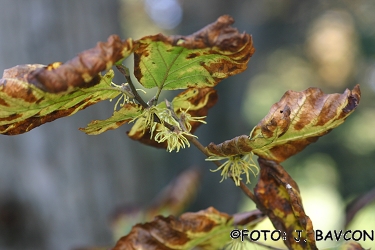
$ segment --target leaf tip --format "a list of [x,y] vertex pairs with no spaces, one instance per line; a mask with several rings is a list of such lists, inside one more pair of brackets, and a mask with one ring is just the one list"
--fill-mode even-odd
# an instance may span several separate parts
[[360,101],[361,93],[359,84],[357,84],[350,92],[349,96],[348,97],[348,102],[346,106],[342,109],[344,113],[349,113],[355,109],[358,105]]

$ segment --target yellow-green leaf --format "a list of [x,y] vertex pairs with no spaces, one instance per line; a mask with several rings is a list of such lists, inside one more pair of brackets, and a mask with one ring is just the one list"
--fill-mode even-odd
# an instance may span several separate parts
[[100,72],[110,69],[112,65],[120,62],[127,57],[133,52],[133,42],[131,38],[123,42],[117,35],[113,35],[108,38],[107,42],[99,42],[96,47],[87,50],[82,52],[77,56],[64,64],[57,62],[46,66],[38,64],[16,66],[10,69],[5,70],[3,76],[0,80],[0,133],[10,135],[20,134],[28,131],[40,125],[54,120],[58,118],[71,115],[91,105],[103,100],[116,97],[121,91],[114,88],[110,88],[113,75],[113,71],[109,71],[106,75],[102,76]]
[[275,103],[271,108],[267,116],[261,120],[248,136],[243,135],[218,145],[211,143],[207,148],[210,154],[214,156],[230,156],[247,154],[251,152],[265,159],[281,162],[304,149],[308,145],[313,142],[317,141],[319,137],[326,134],[336,127],[343,123],[348,116],[353,112],[359,103],[361,95],[359,85],[356,85],[353,90],[346,89],[343,94],[324,94],[319,88],[309,88],[301,92],[287,91],[279,102]]
[[99,84],[86,88],[72,87],[70,91],[59,93],[50,93],[43,90],[28,82],[27,79],[29,73],[44,67],[43,65],[35,64],[33,65],[23,65],[14,67],[4,71],[3,79],[0,79],[0,134],[14,135],[24,133],[38,126],[43,124],[65,116],[69,116],[87,107],[103,100],[114,98],[121,93],[118,89],[110,88],[112,79],[114,75],[112,70],[108,71],[104,76],[98,75]]
[[90,135],[96,135],[105,132],[105,131],[115,129],[130,121],[142,113],[142,108],[140,105],[133,103],[127,103],[119,110],[114,112],[113,115],[109,118],[105,120],[95,120],[89,123],[86,128],[80,128],[80,130]]

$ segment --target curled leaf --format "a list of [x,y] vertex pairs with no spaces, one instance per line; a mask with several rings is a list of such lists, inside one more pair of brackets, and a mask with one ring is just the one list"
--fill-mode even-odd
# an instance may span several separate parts
[[110,69],[117,62],[127,57],[132,53],[133,43],[131,39],[123,41],[116,35],[111,35],[106,42],[99,42],[96,47],[82,52],[78,56],[63,64],[52,64],[48,66],[38,68],[31,72],[27,76],[27,82],[33,84],[40,89],[47,92],[54,93],[63,92],[76,87],[85,88],[98,84],[100,80],[99,72]]
[[343,94],[324,94],[319,88],[309,88],[301,92],[287,91],[279,102],[275,103],[271,108],[267,116],[262,119],[255,128],[251,131],[250,136],[243,135],[216,145],[212,143],[208,145],[207,149],[210,154],[214,156],[229,156],[246,154],[251,152],[265,159],[281,162],[304,149],[308,145],[313,142],[317,141],[319,137],[326,134],[336,127],[343,123],[348,116],[353,112],[359,103],[361,95],[359,85],[356,85],[353,90],[346,89]]
[[[317,249],[315,243],[313,227],[310,219],[305,213],[297,184],[282,167],[274,162],[259,158],[260,172],[259,181],[253,191],[257,201],[257,207],[268,216],[276,229],[286,233],[286,238],[285,243],[289,249]],[[296,230],[300,230],[300,236],[298,234]],[[298,242],[293,238],[300,239]]]
[[250,58],[255,51],[251,36],[245,33],[239,33],[238,30],[230,26],[235,20],[226,14],[217,19],[217,21],[205,27],[199,31],[189,36],[165,36],[161,34],[151,36],[147,36],[139,40],[135,41],[134,60],[134,74],[138,80],[144,87],[149,88],[157,87],[161,89],[171,90],[176,89],[184,89],[190,87],[202,88],[203,87],[213,87],[221,80],[244,71]]
[[100,101],[116,97],[120,91],[110,88],[113,75],[113,71],[109,71],[104,77],[100,73],[104,70],[108,70],[114,64],[128,56],[132,53],[133,43],[131,39],[122,42],[116,34],[109,37],[107,42],[99,42],[96,47],[85,51],[66,63],[53,63],[47,66],[37,64],[16,66],[10,69],[5,70],[3,76],[0,80],[0,133],[4,134],[13,135],[26,132],[40,125],[54,120],[58,118],[71,115],[87,107]]
[[[222,213],[211,207],[195,213],[184,213],[178,218],[172,216],[166,217],[158,216],[151,222],[135,225],[129,234],[121,238],[113,249],[114,250],[158,249],[169,250],[177,249],[184,250],[192,249],[195,247],[200,247],[200,249],[220,249],[232,239],[229,236],[230,231],[236,227],[234,223],[234,217],[224,213]],[[263,215],[257,211],[256,213],[248,213],[237,218],[237,223],[247,223],[247,229],[259,222]]]
[[23,65],[14,67],[4,71],[3,78],[0,79],[0,134],[13,135],[24,133],[36,127],[59,118],[71,115],[87,107],[103,100],[114,98],[121,93],[118,90],[110,89],[111,81],[114,75],[112,69],[103,76],[98,75],[99,79],[99,83],[89,88],[78,88],[67,93],[48,93],[27,82],[27,78],[28,74],[36,69],[43,67],[43,65],[35,64],[33,65]]

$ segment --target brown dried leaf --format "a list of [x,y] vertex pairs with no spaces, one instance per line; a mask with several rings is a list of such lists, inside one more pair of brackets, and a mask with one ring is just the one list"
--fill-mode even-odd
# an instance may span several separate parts
[[[166,217],[158,216],[151,222],[135,225],[129,234],[121,238],[117,243],[113,250],[138,250],[145,249],[172,250],[176,249],[185,250],[191,249],[198,246],[202,249],[221,249],[227,242],[231,241],[229,234],[231,230],[235,228],[234,218],[228,214],[222,213],[211,207],[195,213],[185,213],[178,218],[172,216]],[[262,214],[257,211],[248,213],[236,221],[248,223],[246,227],[249,228],[259,222],[260,218],[264,218]]]
[[[258,161],[261,169],[260,172],[260,178],[254,190],[254,194],[256,198],[258,209],[268,216],[276,229],[286,233],[286,238],[285,243],[289,249],[317,249],[315,243],[313,227],[310,218],[305,214],[300,195],[298,185],[283,168],[282,166],[274,162],[259,158]],[[298,243],[294,238],[294,237],[298,239],[299,237],[295,230],[301,230],[301,239]]]
[[27,76],[27,81],[43,91],[54,93],[63,92],[76,87],[85,88],[95,85],[100,81],[99,73],[110,68],[119,61],[127,57],[132,53],[133,45],[133,41],[130,39],[123,41],[116,35],[111,35],[106,42],[99,42],[96,47],[82,52],[78,56],[63,64],[52,64],[45,67],[39,68],[31,72]]
[[275,103],[271,108],[267,116],[261,120],[248,136],[243,135],[218,145],[211,143],[207,148],[209,153],[214,156],[230,156],[247,154],[251,152],[265,159],[281,162],[304,149],[308,145],[313,142],[317,141],[319,137],[326,134],[336,127],[343,123],[348,116],[353,112],[359,103],[361,95],[359,85],[356,85],[353,90],[346,89],[343,94],[324,94],[319,88],[309,88],[301,92],[287,91],[279,102]]

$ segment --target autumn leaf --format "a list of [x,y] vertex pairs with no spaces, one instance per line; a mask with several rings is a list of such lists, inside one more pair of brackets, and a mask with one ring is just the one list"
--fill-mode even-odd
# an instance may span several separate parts
[[114,98],[120,94],[119,90],[110,87],[114,74],[112,70],[108,71],[104,76],[99,76],[99,83],[93,86],[86,88],[77,88],[73,89],[69,92],[55,93],[50,93],[40,89],[31,83],[27,82],[28,74],[43,67],[43,65],[36,64],[32,65],[23,65],[14,67],[4,71],[3,77],[0,81],[0,133],[10,135],[14,135],[24,133],[36,127],[59,118],[72,115],[81,110],[100,101]]
[[116,244],[113,250],[125,250],[156,249],[171,250],[175,249],[186,250],[196,247],[200,247],[200,249],[219,249],[232,240],[230,237],[230,231],[240,225],[246,225],[246,228],[250,229],[262,219],[263,215],[258,211],[246,213],[246,215],[242,214],[237,217],[222,213],[211,207],[195,213],[184,213],[178,218],[171,216],[166,217],[158,216],[152,221],[147,223],[135,225],[129,234],[121,238]]
[[72,115],[81,110],[100,101],[114,98],[120,94],[120,90],[111,87],[111,82],[114,75],[113,70],[102,76],[101,71],[110,69],[113,64],[120,62],[132,53],[133,45],[132,40],[122,41],[116,34],[109,37],[107,42],[99,42],[96,47],[85,51],[66,63],[53,63],[47,66],[36,64],[16,66],[12,68],[5,70],[3,76],[0,80],[0,133],[10,135],[20,134],[28,131],[40,125],[62,117]]
[[165,36],[161,34],[143,37],[142,39],[135,41],[134,60],[134,75],[143,86],[147,88],[157,87],[164,90],[183,89],[191,87],[213,87],[221,80],[244,71],[250,58],[255,51],[251,36],[245,33],[239,33],[238,30],[230,26],[235,20],[226,14],[217,19],[217,21],[207,26],[194,34],[187,36]]
[[[241,34],[234,28],[230,26],[234,21],[230,16],[222,16],[216,22],[189,36],[166,36],[162,35],[148,36],[136,41],[130,39],[122,41],[117,35],[110,36],[107,42],[99,42],[96,47],[82,52],[76,57],[65,63],[53,63],[47,66],[37,64],[24,66],[17,66],[6,71],[0,82],[0,105],[5,106],[0,114],[0,132],[4,134],[18,134],[26,132],[35,127],[58,118],[71,115],[84,108],[105,99],[111,99],[118,95],[121,89],[117,89],[109,84],[107,78],[103,84],[101,72],[121,63],[126,58],[134,52],[135,68],[135,75],[146,88],[159,87],[156,100],[162,89],[182,89],[192,87],[203,88],[204,92],[198,91],[203,99],[209,95],[210,99],[202,101],[210,107],[216,98],[213,90],[205,88],[214,86],[221,80],[245,70],[252,54],[254,53],[251,36],[245,33]],[[87,128],[82,130],[90,134],[98,134],[110,129],[114,129],[131,120],[139,112],[131,105],[127,105],[122,110],[114,112],[112,117],[104,121],[93,121]],[[141,126],[142,119],[138,119],[129,134],[130,138],[154,144],[149,138],[149,130]],[[206,114],[207,107],[198,107],[198,103],[193,105],[181,106],[184,110],[177,109],[175,113],[184,112],[191,118],[196,114]],[[199,121],[195,120],[186,123],[192,131],[200,125]],[[146,104],[140,102],[144,110]],[[82,93],[93,93],[89,96]],[[92,92],[94,85],[96,94]],[[189,90],[193,94],[197,90]],[[165,142],[158,145],[164,147]],[[206,95],[205,91],[211,93]]]
[[[172,104],[177,115],[181,114],[181,110],[185,110],[193,117],[199,117],[206,116],[209,109],[215,105],[218,99],[217,91],[212,88],[189,88],[184,91],[180,93],[172,99]],[[196,122],[192,122],[190,125],[194,128],[202,123]],[[163,108],[166,107],[166,102],[162,102],[159,107]]]
[[[174,111],[177,115],[181,115],[181,110],[185,110],[191,117],[203,117],[207,115],[209,109],[215,105],[218,99],[217,93],[215,89],[211,88],[189,88],[182,92],[175,97],[172,101]],[[162,143],[158,143],[152,138],[149,129],[145,130],[143,126],[144,122],[141,117],[135,123],[131,129],[128,133],[128,135],[131,139],[136,140],[147,145],[156,147],[161,148],[167,148],[167,142]],[[195,121],[190,121],[191,128],[190,132],[192,133],[203,123]],[[165,102],[162,102],[157,105],[160,108],[166,108]],[[161,126],[159,123],[157,126]]]
[[108,130],[111,130],[116,129],[124,124],[129,122],[130,121],[134,118],[138,116],[142,113],[142,108],[139,104],[131,103],[126,103],[120,110],[116,111],[115,110],[113,114],[109,119],[103,120],[95,120],[89,123],[86,128],[80,128],[80,130],[90,135],[96,135],[104,132]]
[[[286,233],[286,238],[285,243],[289,249],[317,249],[315,243],[313,227],[310,219],[305,213],[297,184],[281,166],[274,162],[259,158],[258,160],[260,167],[260,174],[259,181],[253,191],[257,201],[257,206],[262,212],[268,216],[276,229]],[[301,234],[298,235],[296,230],[300,230]],[[301,239],[300,241],[296,241],[294,238]]]
[[31,72],[27,76],[27,82],[31,83],[41,90],[52,93],[57,93],[67,91],[76,87],[85,88],[95,85],[100,82],[100,77],[99,73],[105,70],[109,70],[115,63],[119,63],[133,52],[133,43],[131,38],[123,42],[117,35],[111,35],[106,42],[99,42],[96,47],[82,52],[76,57],[58,67],[53,67],[49,66],[45,67],[40,67]]
[[277,162],[281,162],[304,149],[308,145],[313,142],[317,141],[319,137],[326,134],[336,127],[343,123],[348,116],[353,112],[359,103],[361,95],[359,85],[356,85],[353,90],[346,89],[343,94],[324,94],[319,88],[309,88],[301,92],[287,91],[279,102],[275,103],[271,108],[267,116],[262,119],[255,128],[251,131],[250,136],[243,135],[216,145],[212,143],[208,145],[207,150],[213,156],[227,156],[244,155],[252,152],[262,158]]

